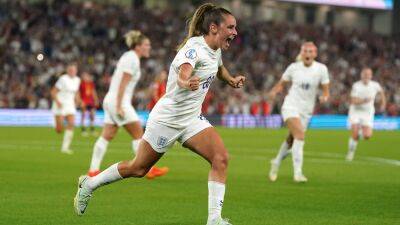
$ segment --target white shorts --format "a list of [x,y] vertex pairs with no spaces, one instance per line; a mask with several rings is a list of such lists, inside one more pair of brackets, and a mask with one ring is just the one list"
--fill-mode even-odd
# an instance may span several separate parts
[[286,108],[286,107],[281,109],[281,114],[283,118],[284,122],[285,122],[290,118],[299,118],[303,127],[304,131],[306,131],[311,117],[313,115],[300,112],[300,110],[296,108]]
[[124,119],[117,115],[116,107],[115,104],[111,104],[106,102],[103,103],[104,115],[104,123],[109,124],[113,124],[119,126],[123,126],[126,124],[132,123],[138,121],[140,121],[138,116],[133,106],[129,105],[122,105],[122,109],[124,112]]
[[51,110],[54,115],[57,116],[75,115],[77,111],[74,104],[63,104],[61,108],[58,107],[55,102],[54,103],[53,101]]
[[142,138],[147,141],[157,153],[164,153],[177,141],[182,144],[190,138],[205,129],[212,126],[202,115],[195,119],[192,124],[191,124],[185,128],[179,129],[169,127],[150,120],[147,123],[145,132]]
[[373,127],[374,115],[374,113],[364,112],[356,112],[352,111],[354,112],[349,112],[348,120],[350,124],[358,124],[362,126],[364,126]]

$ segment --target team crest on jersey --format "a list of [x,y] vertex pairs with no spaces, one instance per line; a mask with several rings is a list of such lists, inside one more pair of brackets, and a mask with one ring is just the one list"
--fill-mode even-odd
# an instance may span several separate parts
[[157,146],[160,147],[164,147],[166,146],[167,142],[168,141],[166,137],[160,136],[159,135],[157,142]]
[[185,54],[186,58],[193,59],[195,59],[197,57],[197,53],[195,49],[190,49],[188,50],[187,50]]

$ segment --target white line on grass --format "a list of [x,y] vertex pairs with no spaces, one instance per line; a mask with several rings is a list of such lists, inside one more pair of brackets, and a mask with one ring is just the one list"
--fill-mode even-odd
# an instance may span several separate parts
[[[47,145],[43,145],[43,141],[31,140],[27,146],[25,141],[25,145],[19,145],[18,143],[8,142],[9,143],[0,142],[0,150],[57,150],[60,146],[59,141],[52,141],[46,140]],[[344,155],[336,153],[327,152],[323,152],[305,151],[304,155],[309,156],[304,160],[307,162],[321,164],[319,163],[342,164],[347,163],[344,159]],[[252,153],[251,155],[247,154],[246,155],[231,153],[230,155],[233,157],[244,157],[249,159],[260,160],[268,160],[269,158],[264,154],[266,153],[274,155],[277,151],[276,149],[247,148],[239,147],[233,147],[232,149],[245,151],[249,150],[252,151],[256,151],[260,152],[256,154]],[[357,156],[357,160],[351,163],[359,164],[378,165],[376,164],[385,165],[400,166],[400,160],[389,159],[377,157]],[[120,150],[124,150],[131,151],[129,143],[123,144],[120,142],[113,142],[112,149]],[[189,156],[193,156],[188,152],[172,151],[168,151],[168,155]],[[75,147],[87,147],[88,142],[79,141],[75,141],[74,144]],[[113,152],[113,154],[120,154],[117,152]]]

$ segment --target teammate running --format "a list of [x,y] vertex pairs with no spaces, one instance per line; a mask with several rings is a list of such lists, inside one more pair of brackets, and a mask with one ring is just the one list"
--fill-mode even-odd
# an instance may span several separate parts
[[351,94],[351,104],[349,110],[349,122],[351,125],[351,136],[349,139],[348,148],[348,152],[346,158],[347,161],[352,161],[354,157],[358,142],[358,140],[362,137],[367,140],[372,137],[373,122],[374,118],[375,110],[374,104],[376,95],[380,95],[380,111],[384,113],[386,106],[386,98],[383,90],[379,83],[371,80],[373,73],[370,68],[364,68],[361,72],[361,80],[354,83],[352,87]]
[[327,67],[322,63],[315,61],[317,54],[317,48],[313,42],[307,42],[302,45],[300,55],[300,60],[290,65],[283,74],[282,78],[272,89],[269,94],[272,101],[275,98],[276,94],[282,91],[287,84],[291,82],[291,86],[287,96],[285,97],[281,112],[283,119],[289,130],[289,134],[287,138],[282,144],[276,157],[271,160],[271,167],[269,177],[270,181],[276,181],[280,164],[283,159],[291,152],[293,161],[294,177],[294,182],[306,182],[307,180],[302,171],[303,159],[303,151],[305,132],[314,109],[315,101],[319,87],[321,86],[323,92],[319,99],[321,103],[327,102],[329,98],[329,76]]
[[95,136],[96,135],[94,127],[94,122],[97,106],[98,108],[98,98],[94,82],[92,76],[87,72],[83,72],[81,77],[82,81],[80,85],[81,110],[82,110],[81,120],[81,124],[82,136],[87,136],[88,134],[86,130],[85,121],[85,119],[87,115],[87,113],[89,113],[90,127],[90,131],[93,136]]
[[[105,114],[104,125],[102,133],[95,143],[93,150],[92,158],[88,175],[95,176],[100,173],[100,164],[106,152],[109,143],[117,133],[119,127],[123,127],[129,134],[132,138],[132,144],[133,152],[137,154],[138,147],[143,134],[143,130],[138,116],[131,103],[133,93],[136,85],[141,77],[140,64],[140,58],[146,58],[150,56],[151,43],[149,39],[139,31],[134,30],[129,32],[124,36],[129,50],[122,55],[118,62],[112,78],[109,90],[104,99],[103,106]],[[161,168],[153,167],[147,177],[151,179],[166,174],[169,169],[165,167]]]
[[81,176],[74,203],[77,215],[82,215],[85,211],[93,192],[98,188],[125,178],[134,177],[143,177],[150,169],[177,140],[185,147],[200,155],[210,163],[211,167],[208,178],[209,199],[208,220],[207,225],[229,225],[230,223],[220,217],[224,198],[226,175],[228,163],[228,153],[220,136],[212,126],[201,114],[201,105],[213,80],[217,77],[235,88],[241,88],[246,77],[240,76],[232,77],[222,63],[221,49],[225,50],[229,48],[231,42],[237,34],[235,17],[226,9],[208,3],[200,6],[194,14],[190,22],[188,36],[182,44],[170,67],[166,93],[157,103],[150,114],[145,133],[139,147],[138,153],[133,160],[116,163],[95,177]]
[[76,63],[72,63],[67,66],[67,73],[61,76],[57,81],[51,91],[52,101],[53,99],[52,107],[52,111],[55,117],[55,129],[57,133],[63,132],[64,128],[64,120],[68,121],[64,134],[61,150],[62,153],[73,154],[73,151],[69,148],[73,138],[76,109],[76,105],[75,103],[79,101],[78,91],[80,83],[80,79],[81,78],[77,77],[78,67]]

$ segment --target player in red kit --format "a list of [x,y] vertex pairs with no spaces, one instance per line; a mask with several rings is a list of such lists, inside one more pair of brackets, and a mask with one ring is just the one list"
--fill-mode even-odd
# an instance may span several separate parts
[[162,70],[156,77],[155,81],[152,83],[150,93],[151,91],[151,100],[148,105],[148,109],[151,111],[159,99],[165,94],[166,90],[166,86],[167,72],[164,70]]
[[83,136],[87,136],[88,134],[86,130],[85,122],[85,118],[87,115],[87,113],[89,113],[90,123],[90,131],[92,135],[96,135],[94,127],[94,122],[96,110],[98,106],[98,98],[92,76],[87,72],[83,72],[82,75],[82,81],[80,85],[80,89],[81,105],[82,112],[81,123],[82,134]]

